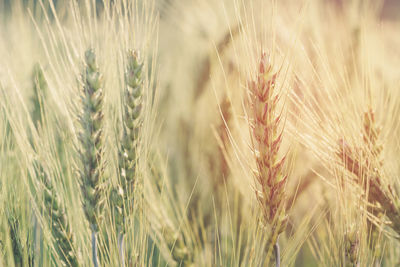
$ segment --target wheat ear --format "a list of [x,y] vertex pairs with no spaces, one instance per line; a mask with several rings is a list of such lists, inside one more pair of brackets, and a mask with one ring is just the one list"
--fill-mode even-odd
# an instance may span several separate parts
[[358,263],[358,258],[360,247],[360,233],[358,229],[353,225],[349,226],[345,233],[345,254],[346,258],[350,261],[351,266],[358,266],[359,262]]
[[81,146],[80,157],[81,161],[80,180],[83,199],[83,206],[86,217],[90,225],[92,233],[92,253],[94,266],[98,266],[97,251],[97,243],[98,221],[101,217],[101,209],[103,201],[103,191],[102,182],[104,145],[103,134],[103,103],[104,99],[102,85],[102,76],[96,62],[96,56],[93,50],[89,49],[85,54],[86,69],[83,78],[84,83],[82,99],[83,111],[80,117],[80,122],[82,131],[79,137]]
[[274,247],[276,256],[276,266],[280,264],[279,248],[277,243],[278,235],[283,232],[286,226],[287,217],[285,214],[285,196],[284,187],[288,176],[283,174],[282,168],[285,161],[285,157],[279,159],[278,154],[282,138],[281,113],[277,108],[278,101],[280,100],[280,93],[276,86],[276,80],[279,73],[272,73],[272,66],[267,63],[266,54],[263,52],[259,65],[256,79],[249,83],[250,109],[249,115],[252,119],[251,128],[253,148],[257,166],[257,170],[255,173],[255,178],[260,187],[260,191],[256,190],[256,196],[263,213],[264,221],[272,228],[265,263],[268,264]]
[[180,266],[193,266],[193,263],[192,256],[189,251],[185,243],[185,241],[182,235],[179,231],[175,231],[170,227],[166,226],[163,230],[164,239],[166,243],[166,244],[170,250],[171,255],[174,261]]
[[[375,214],[381,210],[391,221],[390,227],[400,235],[400,202],[398,196],[394,194],[393,189],[389,186],[385,186],[382,182],[382,163],[379,159],[382,147],[378,142],[379,130],[375,125],[374,114],[370,108],[364,115],[364,127],[363,136],[366,149],[357,148],[353,148],[344,140],[340,140],[340,146],[338,155],[348,171],[355,175],[355,181],[361,185],[366,193],[368,201],[373,204],[377,203],[381,206],[372,211]],[[362,161],[359,156],[359,155],[363,155]],[[371,161],[367,159],[374,159]]]
[[143,66],[138,52],[132,50],[128,52],[125,76],[125,86],[123,102],[123,133],[121,143],[119,150],[119,160],[120,182],[118,186],[113,189],[114,217],[117,228],[118,236],[118,244],[121,263],[124,265],[124,222],[126,217],[132,213],[133,206],[136,168],[138,157],[139,133],[142,121],[141,110],[142,112],[142,97],[143,91],[142,70]]
[[50,226],[52,235],[54,239],[55,244],[57,253],[65,266],[78,266],[78,261],[74,253],[73,248],[73,237],[72,232],[69,226],[68,219],[65,212],[65,207],[52,183],[47,174],[39,164],[37,164],[36,169],[36,173],[38,174],[40,181],[40,186],[42,190],[45,209],[45,213],[51,220],[51,224]]
[[[55,245],[57,254],[65,266],[78,266],[78,262],[73,250],[72,241],[72,233],[69,226],[68,219],[65,212],[65,208],[59,196],[41,163],[37,162],[34,163],[36,175],[39,179],[38,180],[39,187],[43,193],[43,201],[45,209],[44,211],[47,217],[51,218],[50,228]],[[43,102],[48,86],[42,69],[40,65],[36,64],[33,71],[33,84],[34,94],[32,98],[33,108],[31,114],[33,122],[36,128],[39,128],[43,123],[42,119],[43,117]]]
[[125,76],[125,85],[126,83],[124,102],[123,127],[123,136],[121,144],[120,159],[121,164],[120,169],[121,183],[123,187],[125,202],[128,206],[127,208],[132,205],[135,180],[136,168],[138,157],[139,132],[142,124],[142,98],[143,90],[142,71],[143,65],[137,51],[129,51],[128,54],[126,71]]
[[[23,266],[24,264],[29,265],[24,260],[23,238],[21,237],[20,230],[20,221],[16,214],[15,207],[10,207],[5,210],[4,215],[6,216],[7,220],[8,227],[7,229],[11,243],[11,246],[13,258],[15,265],[19,266]],[[34,261],[33,260],[33,258],[28,260],[29,264]],[[2,247],[4,241],[0,239]]]

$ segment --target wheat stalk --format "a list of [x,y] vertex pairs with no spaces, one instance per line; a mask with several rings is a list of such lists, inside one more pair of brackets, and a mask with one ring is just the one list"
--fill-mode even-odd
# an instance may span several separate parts
[[42,112],[43,100],[47,92],[48,88],[47,82],[44,76],[43,70],[39,64],[36,64],[33,69],[33,75],[32,73],[33,83],[33,89],[34,93],[32,97],[31,96],[31,101],[33,104],[33,109],[31,113],[32,120],[36,128],[42,123]]
[[279,73],[272,73],[272,67],[267,61],[266,54],[263,53],[260,60],[256,79],[250,82],[248,87],[250,96],[250,115],[253,120],[251,125],[252,141],[254,153],[256,159],[257,169],[255,173],[255,178],[261,189],[261,191],[256,190],[256,196],[263,214],[264,222],[270,225],[272,229],[265,264],[269,264],[269,260],[272,252],[272,246],[274,246],[276,257],[276,265],[279,265],[279,248],[277,243],[278,235],[286,228],[287,217],[285,213],[285,196],[284,187],[288,176],[283,174],[282,168],[285,161],[285,157],[279,159],[278,154],[282,140],[281,119],[281,113],[277,108],[278,101],[280,100],[280,93],[276,88],[276,80]]
[[[367,150],[369,150],[364,154],[370,153],[375,161],[375,162],[380,170],[383,166],[382,153],[383,147],[379,140],[381,130],[378,126],[375,119],[375,114],[371,107],[364,113],[363,122],[363,140]],[[368,220],[368,232],[371,236],[370,247],[374,255],[378,259],[381,253],[381,249],[379,243],[379,238],[381,231],[373,223]],[[373,207],[370,209],[374,216],[381,219],[383,216],[382,212],[378,209]]]
[[[392,211],[390,216],[393,218],[399,215],[393,214],[394,208],[395,202],[391,202],[396,198],[389,186],[388,188],[388,192],[382,187],[381,180],[382,174],[380,173],[383,163],[381,159],[383,146],[379,142],[380,129],[376,124],[374,111],[370,108],[364,113],[363,120],[363,125],[362,134],[364,146],[362,149],[356,149],[361,155],[364,160],[364,162],[357,158],[355,156],[346,142],[342,140],[342,146],[339,154],[348,170],[357,175],[357,183],[364,188],[365,191],[368,195],[368,201],[373,204],[380,203],[379,198]],[[368,233],[370,236],[370,247],[377,259],[380,255],[380,248],[377,240],[380,233],[378,233],[378,228],[368,219],[367,224]],[[358,234],[353,233],[351,238],[347,240],[350,250],[345,251],[353,265],[357,265],[357,258],[355,254],[359,251],[350,248],[354,248],[359,241]],[[383,217],[382,209],[375,205],[368,208],[369,213],[370,212],[376,217],[380,219]],[[372,180],[369,175],[370,171],[372,171],[372,177],[375,176]]]
[[92,257],[94,265],[98,267],[97,250],[97,239],[98,223],[101,216],[101,212],[103,200],[103,189],[102,184],[104,144],[103,135],[103,103],[104,99],[102,85],[102,76],[96,62],[96,56],[93,50],[89,49],[85,54],[86,69],[83,78],[84,82],[82,100],[83,107],[83,112],[79,118],[82,129],[79,137],[80,143],[82,148],[80,152],[81,165],[80,176],[81,190],[83,198],[83,206],[86,217],[90,225],[92,233]]
[[220,143],[218,147],[219,155],[220,169],[220,173],[222,176],[222,184],[224,184],[229,175],[229,168],[228,163],[226,157],[226,152],[228,147],[229,139],[229,125],[231,121],[231,116],[232,116],[230,108],[231,104],[226,95],[220,103],[221,120],[218,126],[217,131]]
[[[65,207],[53,185],[53,182],[49,179],[48,174],[44,169],[42,164],[36,161],[34,164],[37,181],[43,193],[43,203],[45,208],[44,212],[48,219],[50,217],[50,227],[57,253],[65,266],[78,266],[78,262],[73,250],[72,239],[72,232],[69,226],[68,219],[65,212]],[[43,102],[48,86],[42,69],[39,64],[35,64],[33,72],[33,82],[34,94],[32,98],[33,108],[31,115],[34,124],[37,129],[42,127],[43,121],[42,119],[44,115],[43,110]],[[37,221],[35,217],[35,225]]]
[[[31,98],[31,101],[33,105],[33,109],[31,111],[31,118],[36,130],[38,130],[42,127],[43,119],[43,103],[48,86],[41,67],[38,63],[34,65],[32,73],[33,87],[33,94]],[[36,247],[38,237],[41,238],[42,233],[42,229],[38,225],[38,221],[37,217],[33,213],[34,227],[33,231],[35,231],[33,243],[33,253],[35,254],[39,252],[42,254],[42,248],[43,242],[40,242],[40,247],[38,252]],[[32,133],[31,132],[30,142],[33,143]],[[41,175],[36,173],[36,177]]]

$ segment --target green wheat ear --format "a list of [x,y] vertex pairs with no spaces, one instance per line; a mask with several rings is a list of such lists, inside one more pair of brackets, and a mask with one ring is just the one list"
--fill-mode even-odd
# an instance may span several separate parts
[[40,165],[36,165],[36,171],[38,175],[41,182],[40,186],[42,190],[46,216],[51,220],[50,226],[56,249],[58,255],[65,266],[78,266],[78,261],[74,253],[73,248],[73,237],[72,232],[69,226],[68,219],[65,212],[65,207],[52,183],[47,174]]
[[181,234],[180,232],[175,231],[171,228],[166,226],[163,230],[164,239],[167,245],[171,252],[171,255],[174,261],[180,266],[193,266],[193,260],[189,250],[186,245],[184,239]]
[[94,265],[98,266],[97,257],[97,233],[99,228],[98,223],[101,217],[104,189],[102,185],[104,144],[103,131],[103,103],[104,99],[102,85],[102,76],[96,62],[96,56],[93,50],[89,49],[85,54],[86,71],[83,75],[84,86],[83,87],[83,94],[81,98],[83,107],[83,111],[80,117],[80,122],[82,130],[79,137],[81,147],[80,156],[81,162],[80,179],[84,212],[92,230],[92,248]]
[[98,70],[95,55],[92,49],[85,52],[86,70],[84,74],[84,90],[82,98],[83,110],[80,120],[82,131],[79,138],[82,148],[80,153],[82,166],[80,173],[81,181],[81,188],[83,196],[83,202],[85,214],[92,228],[98,231],[98,224],[97,219],[100,218],[100,207],[102,195],[101,183],[103,150],[103,114],[102,110],[103,102],[102,76]]
[[[35,171],[38,178],[37,182],[43,194],[44,211],[46,216],[51,219],[50,224],[49,224],[55,247],[57,253],[64,266],[78,266],[78,262],[73,250],[73,239],[72,234],[65,211],[65,207],[59,195],[53,186],[51,179],[49,179],[48,174],[44,171],[43,166],[39,163],[35,161]],[[31,113],[32,120],[36,128],[39,128],[43,123],[43,101],[49,88],[42,69],[40,65],[36,64],[33,69],[32,80],[33,78],[33,95],[31,99],[33,105],[33,109]]]
[[[24,262],[23,251],[23,244],[20,232],[19,219],[18,217],[17,219],[16,213],[13,206],[4,212],[7,219],[9,236],[11,241],[11,247],[12,251],[13,259],[16,265],[18,265],[22,266]],[[4,247],[5,245],[2,244]],[[6,250],[1,250],[4,251]]]
[[142,122],[142,98],[143,90],[142,71],[143,65],[141,62],[138,52],[134,51],[128,51],[127,64],[125,76],[125,83],[126,85],[124,95],[123,127],[123,135],[119,154],[120,172],[120,176],[124,202],[129,207],[125,207],[127,213],[133,203],[133,197],[135,181],[136,167],[138,157],[139,133]]
[[143,64],[141,62],[139,55],[136,51],[129,51],[128,53],[125,77],[125,86],[123,102],[123,134],[118,154],[119,156],[119,174],[120,179],[119,184],[112,189],[111,194],[111,202],[113,206],[113,215],[118,235],[118,244],[121,262],[124,266],[124,233],[125,231],[124,224],[126,216],[132,215],[134,197],[136,166],[138,157],[139,133],[142,121],[141,117],[143,88],[142,73]]

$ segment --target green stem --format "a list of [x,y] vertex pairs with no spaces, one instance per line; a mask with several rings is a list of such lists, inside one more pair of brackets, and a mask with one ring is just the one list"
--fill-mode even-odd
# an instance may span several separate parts
[[124,237],[123,233],[120,232],[118,235],[118,245],[119,253],[121,264],[121,266],[125,266],[124,243]]
[[92,258],[94,266],[94,267],[98,267],[99,266],[98,263],[97,246],[97,235],[95,231],[92,226]]

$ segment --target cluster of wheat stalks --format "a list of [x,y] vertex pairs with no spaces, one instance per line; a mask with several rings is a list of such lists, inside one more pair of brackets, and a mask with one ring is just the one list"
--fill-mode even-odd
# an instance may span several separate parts
[[395,266],[400,263],[400,182],[400,58],[399,17],[385,17],[383,1],[334,1],[322,0],[300,1],[225,0],[183,1],[174,0],[58,1],[0,1],[0,266]]

